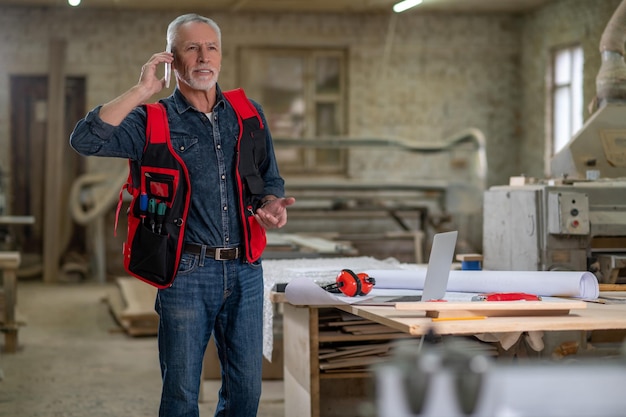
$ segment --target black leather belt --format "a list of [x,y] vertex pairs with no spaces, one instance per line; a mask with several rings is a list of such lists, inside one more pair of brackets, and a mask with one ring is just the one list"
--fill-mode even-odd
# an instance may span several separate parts
[[[240,258],[242,256],[242,252],[239,247],[226,248],[224,247],[209,247],[207,246],[205,250],[205,256],[212,258],[216,260],[232,260]],[[184,252],[200,255],[202,252],[202,245],[190,243],[185,243],[184,248]]]

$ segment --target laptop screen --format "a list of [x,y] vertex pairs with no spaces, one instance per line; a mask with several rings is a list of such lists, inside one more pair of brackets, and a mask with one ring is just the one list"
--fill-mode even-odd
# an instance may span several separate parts
[[407,302],[439,300],[444,298],[446,291],[450,273],[452,266],[458,233],[456,230],[450,232],[438,233],[434,237],[427,267],[427,271],[424,280],[424,287],[421,295],[391,296],[377,296],[361,301],[357,301],[352,304],[369,305],[383,305],[394,304],[398,302]]
[[452,265],[458,232],[455,231],[436,234],[434,237],[429,259],[421,301],[435,300],[444,299],[450,272]]

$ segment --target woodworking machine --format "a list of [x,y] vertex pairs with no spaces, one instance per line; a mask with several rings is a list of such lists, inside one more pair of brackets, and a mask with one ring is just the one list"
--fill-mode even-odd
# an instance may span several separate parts
[[552,160],[552,172],[561,175],[560,179],[538,181],[531,183],[518,178],[519,184],[512,179],[512,185],[492,187],[484,193],[483,245],[485,269],[502,270],[588,270],[595,273],[601,283],[622,283],[626,278],[626,103],[609,103],[596,112],[564,150]]
[[622,283],[626,270],[626,180],[606,180],[561,182],[557,184],[545,183],[514,186],[492,186],[484,195],[484,230],[483,234],[484,268],[495,270],[588,270],[595,273],[600,283]]

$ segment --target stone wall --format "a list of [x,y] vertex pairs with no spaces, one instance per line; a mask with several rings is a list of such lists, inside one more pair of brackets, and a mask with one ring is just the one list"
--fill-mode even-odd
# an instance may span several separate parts
[[[344,47],[348,53],[348,132],[355,137],[399,138],[416,145],[443,146],[459,132],[469,128],[477,129],[486,139],[487,168],[484,186],[507,183],[509,176],[523,174],[542,177],[545,169],[546,77],[551,47],[582,41],[585,54],[585,101],[589,102],[595,91],[595,76],[600,63],[598,44],[600,35],[620,0],[556,0],[540,10],[526,15],[492,14],[445,14],[413,12],[402,14],[259,14],[198,12],[212,17],[221,25],[223,37],[223,61],[219,84],[226,89],[238,86],[237,73],[237,49],[242,46],[315,47]],[[66,73],[87,78],[87,110],[118,95],[137,81],[141,67],[153,53],[165,49],[165,27],[177,14],[166,12],[91,11],[80,9],[1,7],[0,15],[0,168],[10,177],[10,75],[39,75],[47,73],[49,41],[55,37],[67,40]],[[446,153],[427,154],[379,150],[352,150],[348,163],[350,178],[369,180],[383,178],[405,181],[442,181],[462,185],[471,179],[474,163],[459,163],[459,156]],[[112,170],[126,162],[89,158],[87,165],[89,171]],[[480,206],[481,194],[476,192],[473,203]]]

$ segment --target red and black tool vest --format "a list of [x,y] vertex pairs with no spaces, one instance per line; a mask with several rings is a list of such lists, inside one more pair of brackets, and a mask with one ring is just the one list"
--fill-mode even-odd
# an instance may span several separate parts
[[228,100],[236,112],[239,124],[239,136],[237,144],[238,155],[237,168],[237,181],[239,194],[240,214],[244,231],[244,243],[246,259],[250,262],[254,262],[260,258],[267,243],[265,229],[254,219],[254,213],[264,195],[264,181],[259,168],[267,158],[266,139],[266,131],[261,118],[256,108],[246,96],[244,90],[240,88],[223,92],[224,97]]
[[[166,288],[172,284],[176,275],[184,244],[184,238],[191,191],[189,175],[184,162],[171,146],[169,127],[165,107],[159,103],[145,105],[147,114],[146,143],[141,161],[130,161],[129,177],[123,188],[131,194],[132,198],[128,212],[128,234],[123,246],[124,266],[128,273],[158,288]],[[254,217],[254,213],[263,195],[264,182],[258,168],[266,158],[266,133],[259,113],[241,88],[222,93],[237,113],[240,134],[237,144],[237,182],[246,261],[253,262],[259,259],[266,245],[266,230],[259,225]],[[119,214],[122,200],[120,195]]]

